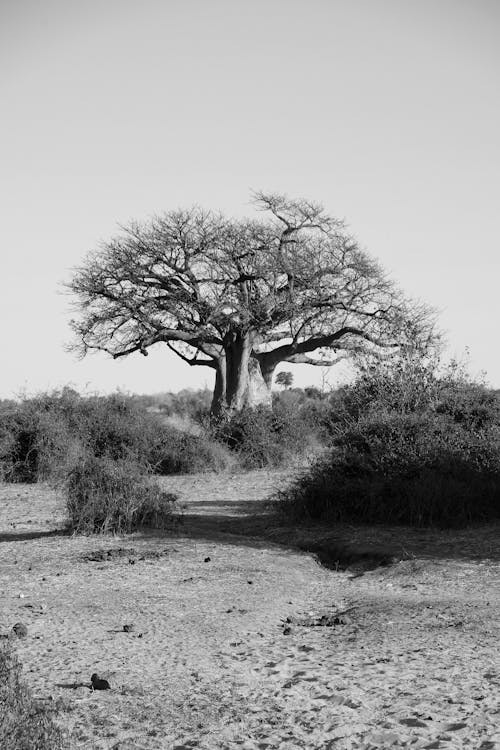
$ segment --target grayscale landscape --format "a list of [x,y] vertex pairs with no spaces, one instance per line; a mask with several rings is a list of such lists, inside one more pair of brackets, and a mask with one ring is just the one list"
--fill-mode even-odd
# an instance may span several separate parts
[[240,0],[3,0],[0,4],[0,205],[2,209],[0,278],[0,750],[500,750],[500,405],[498,208],[500,204],[500,4],[492,0]]
[[[284,480],[283,473],[259,470],[240,476],[176,476],[169,483],[186,503],[184,523],[175,536],[141,532],[125,537],[68,537],[54,534],[65,519],[60,496],[44,487],[20,485],[2,488],[1,533],[3,621],[25,621],[29,635],[16,646],[34,695],[46,706],[58,706],[58,722],[72,733],[71,748],[283,748],[494,747],[498,740],[500,542],[498,525],[457,533],[389,528],[315,527],[306,529],[267,526],[259,512],[262,499]],[[320,565],[316,556],[297,549],[321,543],[333,549],[350,548],[355,554],[345,570],[333,571]],[[90,674],[95,668],[109,679],[112,690],[89,692]],[[374,567],[381,552],[395,556],[391,566]],[[108,557],[108,551],[127,548],[126,556]],[[99,550],[106,553],[103,559],[91,559]],[[134,625],[131,632],[122,631],[125,624]]]

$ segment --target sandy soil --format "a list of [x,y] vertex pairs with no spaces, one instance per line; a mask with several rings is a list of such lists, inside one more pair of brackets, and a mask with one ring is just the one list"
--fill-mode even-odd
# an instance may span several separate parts
[[[272,527],[260,501],[285,479],[283,473],[254,472],[247,475],[175,477],[164,482],[186,502],[185,521],[175,536],[139,533],[128,537],[72,538],[57,533],[63,522],[62,497],[41,486],[0,485],[0,632],[7,633],[18,620],[28,625],[28,637],[15,641],[28,682],[39,699],[63,698],[65,709],[60,716],[74,748],[167,749],[360,748],[500,748],[500,660],[498,651],[500,602],[500,536],[498,526],[455,533],[344,527],[328,533],[319,527],[302,529]],[[293,545],[339,548],[350,543],[350,569],[337,573],[319,565],[316,556],[295,549]],[[403,560],[371,570],[366,551],[383,549]],[[109,680],[112,690],[92,693],[87,686],[93,671]],[[98,550],[131,548],[124,556],[92,561],[87,558]]]

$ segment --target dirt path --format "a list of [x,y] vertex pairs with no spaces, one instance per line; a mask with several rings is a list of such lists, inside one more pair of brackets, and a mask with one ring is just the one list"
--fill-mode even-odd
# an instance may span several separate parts
[[[62,698],[67,708],[60,719],[72,733],[72,748],[166,749],[355,748],[500,748],[500,663],[498,650],[500,602],[500,556],[498,527],[454,534],[345,528],[334,531],[273,528],[262,511],[262,499],[283,480],[284,474],[256,472],[247,475],[177,477],[165,481],[187,504],[185,524],[175,537],[138,534],[125,538],[71,538],[54,534],[62,520],[62,500],[57,494],[40,487],[0,485],[0,631],[7,631],[20,619],[28,625],[28,638],[16,642],[27,680],[39,698]],[[347,540],[359,550],[389,548],[408,558],[394,565],[364,572],[362,559],[345,572],[333,572],[319,565],[314,556],[283,545],[286,541],[311,546],[343,545]],[[91,693],[87,686],[92,671],[110,679],[112,691]],[[86,559],[97,550],[131,548],[126,555],[93,561]],[[134,624],[131,632],[123,632],[123,624]]]

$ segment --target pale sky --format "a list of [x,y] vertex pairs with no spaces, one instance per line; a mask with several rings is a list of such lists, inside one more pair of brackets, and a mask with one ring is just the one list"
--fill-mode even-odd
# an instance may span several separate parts
[[[236,216],[251,215],[250,190],[277,191],[322,202],[332,215],[345,218],[353,234],[407,292],[439,308],[441,325],[448,335],[450,355],[461,356],[469,347],[471,372],[485,371],[489,383],[500,388],[499,294],[500,124],[500,2],[494,0],[76,0],[0,0],[0,165],[1,255],[0,290],[1,346],[0,397],[68,385],[103,392],[119,389],[143,393],[213,385],[208,368],[190,368],[160,346],[146,358],[137,354],[116,362],[99,353],[79,362],[62,347],[71,338],[69,301],[59,286],[90,250],[114,235],[118,225],[162,211],[197,204]],[[293,366],[296,384],[319,383],[319,368]]]

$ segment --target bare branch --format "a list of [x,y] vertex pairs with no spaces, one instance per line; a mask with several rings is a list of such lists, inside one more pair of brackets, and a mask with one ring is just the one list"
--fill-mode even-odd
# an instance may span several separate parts
[[169,342],[167,342],[167,347],[184,361],[191,366],[207,366],[213,368],[217,367],[213,359],[206,359],[206,360],[198,358],[196,351],[192,358],[185,355],[177,349]]
[[397,348],[400,344],[397,342],[389,342],[371,335],[371,334],[359,328],[346,326],[331,334],[320,336],[313,336],[299,343],[295,342],[278,347],[268,352],[261,353],[259,356],[266,360],[275,362],[277,363],[284,360],[291,361],[289,357],[301,356],[319,349],[330,348],[343,348],[352,350],[352,345],[342,346],[341,339],[345,337],[356,337],[382,348]]
[[[245,372],[245,367],[231,364],[231,358],[243,355],[270,373],[279,361],[329,365],[365,349],[375,353],[394,352],[398,346],[419,341],[426,347],[436,340],[432,312],[423,305],[407,300],[379,266],[346,230],[344,221],[328,215],[320,204],[305,200],[293,200],[282,194],[254,193],[256,208],[265,215],[262,220],[231,220],[198,207],[165,213],[144,224],[133,222],[86,259],[67,286],[77,300],[80,317],[71,323],[82,356],[91,350],[103,351],[118,359],[137,352],[146,355],[150,347],[162,342],[188,365],[216,368],[219,390],[226,388],[228,372]],[[232,384],[230,390],[240,393],[242,389]]]
[[303,354],[299,354],[288,357],[284,360],[282,360],[293,364],[306,364],[316,366],[325,366],[329,367],[339,363],[340,362],[350,358],[350,354],[346,352],[335,357],[323,358],[316,358]]

